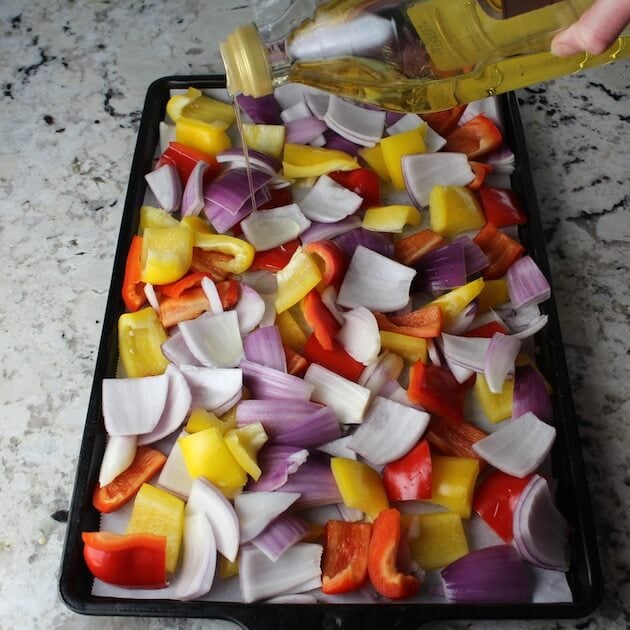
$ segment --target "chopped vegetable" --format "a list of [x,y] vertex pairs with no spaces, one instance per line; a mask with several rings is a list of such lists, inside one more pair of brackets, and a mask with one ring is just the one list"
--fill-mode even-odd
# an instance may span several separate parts
[[474,488],[479,470],[479,460],[472,458],[444,456],[432,456],[432,494],[431,501],[445,507],[458,514],[463,518],[470,518]]
[[430,499],[432,493],[431,470],[431,456],[428,442],[422,438],[415,446],[399,459],[387,463],[383,470],[383,481],[390,501],[405,501]]
[[490,119],[483,114],[480,114],[461,126],[454,130],[445,137],[447,141],[443,151],[459,152],[465,153],[469,159],[475,160],[487,155],[498,149],[502,145],[503,137],[501,131]]

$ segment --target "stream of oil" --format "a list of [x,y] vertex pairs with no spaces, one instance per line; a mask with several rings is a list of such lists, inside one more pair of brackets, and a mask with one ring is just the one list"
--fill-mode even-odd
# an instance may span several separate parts
[[256,212],[257,208],[256,209],[255,193],[252,178],[252,172],[248,152],[248,148],[244,133],[244,132],[240,109],[235,98],[233,104],[237,126],[241,142],[247,175],[250,196],[252,212]]

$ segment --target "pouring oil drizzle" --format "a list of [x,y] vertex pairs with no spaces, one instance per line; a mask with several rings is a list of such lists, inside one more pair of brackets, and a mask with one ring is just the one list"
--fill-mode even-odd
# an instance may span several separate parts
[[233,105],[235,113],[235,118],[241,142],[247,175],[250,196],[252,212],[256,212],[257,208],[256,207],[255,194],[253,185],[251,165],[250,164],[248,152],[248,148],[244,133],[240,109],[235,98],[233,101]]

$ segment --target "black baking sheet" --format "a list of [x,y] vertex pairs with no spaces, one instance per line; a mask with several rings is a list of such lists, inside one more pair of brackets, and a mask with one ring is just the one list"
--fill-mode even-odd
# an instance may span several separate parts
[[[101,415],[101,380],[115,375],[117,360],[117,320],[125,310],[121,295],[125,262],[131,239],[137,231],[140,209],[145,195],[144,174],[150,171],[159,137],[159,123],[164,120],[166,104],[172,90],[192,86],[203,90],[226,87],[223,75],[165,77],[154,82],[148,89],[134,154],[115,258],[113,272],[78,463],[59,581],[60,596],[70,609],[86,615],[228,619],[248,628],[288,627],[295,623],[304,630],[312,628],[412,628],[433,620],[460,619],[536,619],[575,618],[587,615],[598,606],[603,590],[596,540],[577,424],[553,291],[551,299],[540,306],[549,317],[548,325],[537,335],[537,364],[552,386],[555,422],[557,437],[553,452],[553,473],[557,481],[557,503],[572,527],[572,564],[567,577],[573,596],[571,603],[492,604],[426,604],[408,603],[287,605],[283,604],[216,602],[183,602],[161,599],[124,599],[92,596],[92,577],[83,561],[81,532],[99,529],[99,514],[92,505],[92,492],[97,482],[106,436]],[[516,168],[512,178],[512,187],[525,205],[529,220],[521,229],[521,240],[548,279],[550,274],[540,216],[516,96],[509,94],[500,98],[507,144],[516,155]]]

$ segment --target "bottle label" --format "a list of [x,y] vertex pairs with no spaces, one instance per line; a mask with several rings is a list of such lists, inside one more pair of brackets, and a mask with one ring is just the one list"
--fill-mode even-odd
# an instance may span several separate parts
[[558,3],[561,0],[503,0],[499,3],[502,4],[503,14],[503,18],[510,18]]

